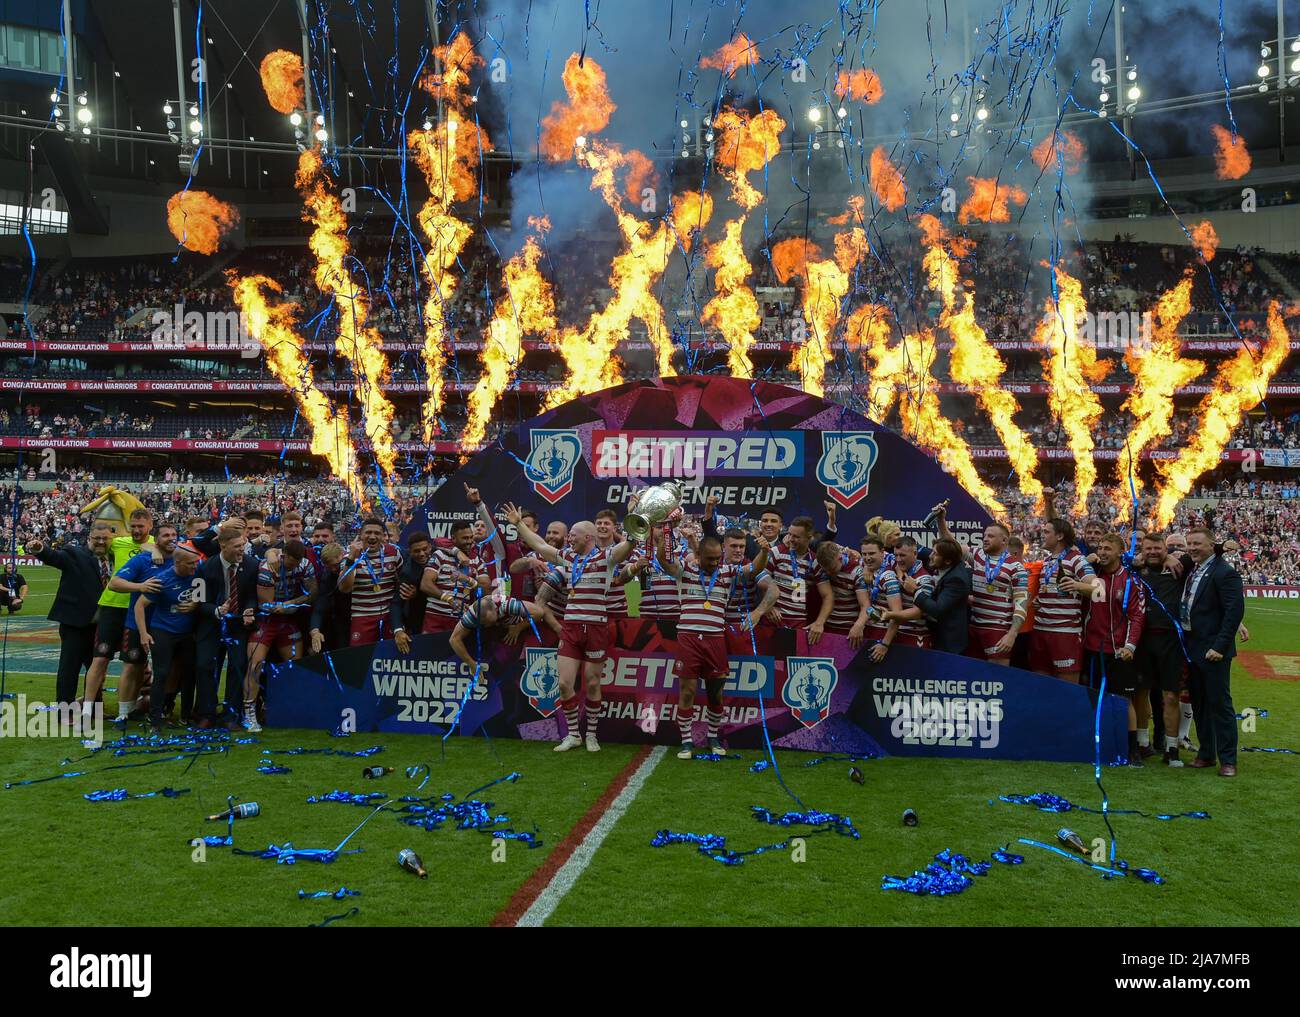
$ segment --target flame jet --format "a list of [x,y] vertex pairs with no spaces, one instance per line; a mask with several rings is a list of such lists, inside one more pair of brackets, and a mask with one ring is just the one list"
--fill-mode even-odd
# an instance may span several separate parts
[[319,149],[310,149],[300,155],[296,184],[304,200],[303,219],[314,226],[308,245],[316,259],[314,277],[317,287],[332,298],[340,318],[336,349],[350,361],[364,410],[366,432],[376,459],[387,483],[391,485],[396,465],[396,452],[393,444],[392,427],[395,409],[383,390],[389,376],[389,368],[380,333],[369,324],[370,300],[368,291],[355,280],[347,265],[350,256],[347,232],[347,220],[341,200],[327,188],[329,181]]
[[975,294],[964,288],[959,302],[957,292],[961,281],[957,257],[970,253],[972,242],[949,236],[934,215],[922,214],[916,218],[926,244],[924,263],[931,288],[939,293],[943,306],[938,326],[947,330],[953,342],[949,366],[952,381],[970,388],[982,409],[987,413],[1012,463],[1021,492],[1034,500],[1040,510],[1043,506],[1043,484],[1036,476],[1038,461],[1037,451],[1027,435],[1013,420],[1020,407],[1014,396],[998,383],[1006,369],[1004,361],[975,318]]

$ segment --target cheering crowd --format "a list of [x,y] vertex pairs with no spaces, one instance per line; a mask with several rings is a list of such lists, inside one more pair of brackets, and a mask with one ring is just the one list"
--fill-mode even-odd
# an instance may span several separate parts
[[[258,508],[160,521],[149,507],[131,513],[128,534],[115,535],[95,522],[85,542],[27,539],[26,551],[64,574],[49,618],[60,623],[59,702],[74,702],[85,669],[82,709],[92,711],[101,693],[109,659],[122,657],[118,720],[145,714],[157,732],[179,704],[179,722],[258,729],[266,664],[391,638],[400,654],[411,653],[413,635],[440,632],[478,681],[486,679],[485,639],[557,648],[559,698],[566,730],[555,751],[598,750],[605,659],[630,608],[628,586],[639,587],[638,612],[676,646],[682,757],[693,752],[698,686],[705,688],[703,721],[710,752],[725,753],[720,730],[729,657],[768,650],[789,630],[805,630],[809,646],[834,632],[881,662],[896,644],[931,648],[1024,667],[1062,681],[1100,685],[1129,699],[1130,764],[1159,753],[1169,766],[1181,766],[1194,716],[1200,747],[1190,765],[1236,774],[1236,727],[1227,678],[1244,611],[1241,577],[1223,555],[1241,549],[1200,524],[1178,533],[1118,533],[1102,518],[1086,518],[1081,533],[1053,508],[1015,528],[991,523],[973,551],[953,537],[942,505],[932,515],[938,538],[924,547],[890,521],[874,518],[856,544],[837,533],[835,504],[827,501],[825,525],[767,510],[746,529],[722,521],[711,498],[702,515],[623,533],[611,509],[570,525],[509,504],[497,506],[505,528],[475,490],[466,486],[466,514],[436,541],[418,530],[401,542],[398,523],[369,516],[349,541],[324,516],[308,521],[295,509],[271,518]],[[1027,540],[1041,551],[1027,557]]]

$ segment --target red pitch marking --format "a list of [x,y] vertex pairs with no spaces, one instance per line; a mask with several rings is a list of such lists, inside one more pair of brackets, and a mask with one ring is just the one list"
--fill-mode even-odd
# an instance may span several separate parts
[[610,806],[651,752],[652,746],[644,745],[632,757],[544,861],[521,886],[491,922],[490,927],[513,927],[530,908]]
[[1277,653],[1253,650],[1238,650],[1237,659],[1253,678],[1267,680],[1300,681],[1300,655],[1288,653]]

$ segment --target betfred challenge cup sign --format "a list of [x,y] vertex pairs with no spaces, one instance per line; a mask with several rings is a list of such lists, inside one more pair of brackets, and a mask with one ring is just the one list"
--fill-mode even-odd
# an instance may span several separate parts
[[534,491],[551,504],[555,504],[572,490],[574,472],[582,453],[581,441],[573,429],[531,429],[530,433],[531,451],[524,465],[524,472]]
[[831,696],[838,682],[838,671],[834,659],[827,657],[786,657],[787,677],[782,693],[783,700],[797,720],[806,728],[814,727],[829,716]]
[[816,467],[816,476],[831,498],[845,509],[851,508],[868,495],[870,475],[879,455],[876,440],[870,432],[854,431],[822,431],[823,453]]
[[553,649],[527,647],[523,671],[520,678],[520,690],[532,706],[544,717],[549,717],[555,712],[559,696],[557,651]]

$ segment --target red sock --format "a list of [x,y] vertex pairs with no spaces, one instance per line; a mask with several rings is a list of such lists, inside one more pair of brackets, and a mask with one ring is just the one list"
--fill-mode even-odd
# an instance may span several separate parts
[[586,735],[593,736],[597,733],[598,723],[602,706],[602,701],[588,698],[586,701]]

